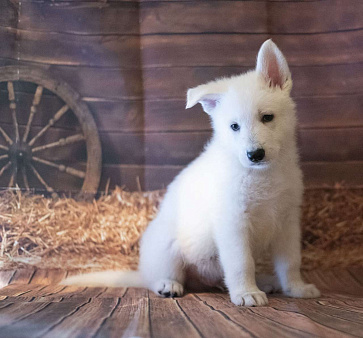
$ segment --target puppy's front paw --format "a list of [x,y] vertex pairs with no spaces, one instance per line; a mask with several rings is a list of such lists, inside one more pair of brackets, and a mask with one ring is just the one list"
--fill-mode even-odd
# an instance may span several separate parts
[[314,284],[302,284],[300,285],[291,287],[284,292],[287,295],[294,298],[316,298],[320,296],[320,292],[316,287]]
[[268,300],[267,297],[265,293],[261,291],[254,291],[252,292],[247,292],[243,293],[231,294],[231,300],[235,305],[242,306],[264,306],[268,304]]
[[173,280],[169,280],[165,279],[166,280],[161,280],[156,283],[154,287],[156,293],[163,297],[178,297],[183,295],[184,290],[183,286],[179,283]]

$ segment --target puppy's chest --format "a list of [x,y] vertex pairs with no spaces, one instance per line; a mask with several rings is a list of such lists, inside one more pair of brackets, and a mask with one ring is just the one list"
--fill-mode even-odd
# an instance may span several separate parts
[[257,180],[253,183],[247,182],[242,183],[238,195],[238,199],[241,210],[249,219],[251,222],[255,233],[262,232],[271,232],[278,226],[284,209],[286,190],[283,184],[277,184],[268,180]]

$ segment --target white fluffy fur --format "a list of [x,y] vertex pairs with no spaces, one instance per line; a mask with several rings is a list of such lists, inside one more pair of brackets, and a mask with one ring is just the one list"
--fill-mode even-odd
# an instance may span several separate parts
[[[202,154],[184,169],[169,186],[157,217],[151,222],[142,238],[139,272],[125,280],[126,272],[107,272],[73,277],[65,281],[65,284],[145,286],[164,296],[182,295],[186,284],[222,285],[223,281],[234,304],[249,306],[266,305],[268,301],[265,292],[280,289],[287,295],[293,297],[318,297],[319,292],[314,285],[303,283],[300,274],[300,208],[303,190],[302,175],[299,167],[295,136],[295,106],[290,96],[292,84],[289,68],[283,55],[272,41],[268,40],[260,47],[255,70],[235,77],[220,79],[188,90],[187,109],[200,102],[211,117],[214,135]],[[270,249],[278,279],[274,280],[270,277],[256,283],[255,270],[255,260],[265,249]],[[266,154],[265,161],[255,165],[247,158],[246,153],[262,147]],[[261,123],[263,114],[274,114],[274,119],[267,123]],[[234,123],[240,124],[240,131],[233,131],[230,126]]]

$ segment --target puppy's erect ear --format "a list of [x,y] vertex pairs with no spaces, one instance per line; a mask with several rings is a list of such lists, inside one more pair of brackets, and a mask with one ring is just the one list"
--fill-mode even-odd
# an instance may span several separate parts
[[221,98],[222,94],[218,93],[213,93],[213,87],[209,84],[205,84],[188,90],[187,95],[187,100],[186,109],[190,108],[199,103],[202,105],[203,109],[206,113],[211,114],[219,102]]
[[285,58],[274,42],[270,39],[263,43],[259,51],[257,58],[256,71],[261,74],[266,81],[269,85],[274,87],[278,86],[282,89],[291,89],[292,85],[291,76],[287,62]]

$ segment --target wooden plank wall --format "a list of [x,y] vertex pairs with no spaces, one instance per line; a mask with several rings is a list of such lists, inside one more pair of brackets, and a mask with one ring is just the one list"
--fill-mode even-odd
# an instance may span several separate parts
[[[257,52],[262,42],[271,37],[284,52],[290,64],[294,82],[293,95],[298,105],[299,123],[299,141],[306,180],[309,185],[333,184],[337,181],[344,180],[353,185],[363,184],[363,91],[363,33],[363,3],[355,0],[343,1],[175,1],[171,2],[159,1],[141,2],[141,36],[145,107],[145,144],[159,144],[146,153],[146,164],[183,166],[199,153],[210,134],[208,119],[199,107],[184,111],[186,89],[220,76],[238,73],[254,67]],[[171,172],[176,168],[168,168]]]
[[[103,170],[102,189],[107,178],[111,176],[111,184],[120,184],[132,189],[137,188],[136,176],[140,177],[142,189],[155,189],[164,186],[188,163],[199,154],[211,133],[208,119],[200,107],[184,110],[186,89],[223,75],[232,75],[254,67],[256,54],[262,42],[271,37],[284,52],[290,64],[294,82],[293,94],[298,106],[299,124],[299,142],[307,185],[330,185],[343,180],[350,185],[363,185],[363,19],[363,2],[359,0],[297,1],[158,1],[62,1],[52,2],[33,0],[21,1],[20,13],[16,1],[0,0],[0,65],[24,64],[47,68],[52,74],[70,83],[81,95],[92,111],[99,129],[103,148]],[[4,117],[0,115],[0,123],[10,123]],[[60,125],[59,129],[68,127]]]
[[[136,188],[136,176],[125,178],[123,171],[124,165],[136,164],[142,168],[144,149],[143,137],[138,137],[143,130],[143,94],[140,52],[139,19],[139,5],[137,1],[118,1],[106,3],[105,1],[21,1],[21,7],[18,0],[0,0],[0,66],[9,65],[26,65],[45,69],[55,78],[67,82],[81,95],[93,114],[99,131],[104,155],[103,159],[104,167],[100,189],[104,189],[107,179],[111,176],[111,184],[125,185],[131,188]],[[54,114],[59,103],[55,97],[43,95],[41,110],[34,122],[33,131],[46,123],[49,117],[44,117],[50,107],[55,106],[50,110]],[[43,139],[43,143],[48,143],[58,136],[63,137],[73,133],[75,121],[70,119],[56,124],[57,128]],[[76,181],[70,177],[63,176],[61,181],[53,178],[50,171],[43,176],[50,182],[54,182],[52,186],[64,190],[75,187]],[[1,113],[0,123],[11,128],[11,115]],[[19,99],[29,102],[33,97],[25,91]],[[71,162],[79,159],[77,152],[67,156]],[[26,124],[27,116],[20,116],[21,124]],[[0,108],[6,111],[4,99],[0,104]]]

